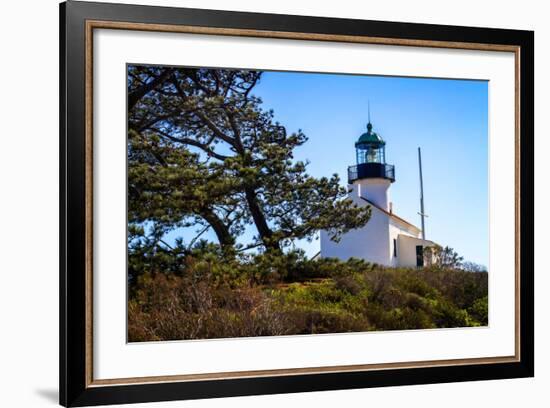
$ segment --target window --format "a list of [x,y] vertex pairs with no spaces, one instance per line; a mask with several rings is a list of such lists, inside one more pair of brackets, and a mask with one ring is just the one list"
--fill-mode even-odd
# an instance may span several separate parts
[[423,267],[424,265],[423,258],[423,246],[421,245],[417,245],[416,248],[416,266],[419,267]]
[[393,253],[394,257],[397,257],[397,240],[395,239],[393,239]]

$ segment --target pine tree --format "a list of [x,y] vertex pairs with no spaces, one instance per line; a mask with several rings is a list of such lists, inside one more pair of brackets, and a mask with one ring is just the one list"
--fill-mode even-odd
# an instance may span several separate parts
[[263,73],[258,71],[130,66],[128,70],[129,146],[129,176],[135,191],[130,191],[130,213],[136,222],[153,221],[167,224],[189,225],[198,222],[214,229],[222,246],[231,247],[249,222],[255,226],[258,235],[245,248],[262,247],[266,250],[278,252],[297,239],[312,239],[320,228],[329,230],[334,241],[349,230],[363,226],[370,218],[370,209],[357,207],[344,197],[348,194],[337,176],[315,178],[307,174],[307,163],[294,160],[293,151],[307,142],[307,137],[300,131],[288,134],[285,127],[275,120],[273,111],[263,109],[263,101],[252,93]]

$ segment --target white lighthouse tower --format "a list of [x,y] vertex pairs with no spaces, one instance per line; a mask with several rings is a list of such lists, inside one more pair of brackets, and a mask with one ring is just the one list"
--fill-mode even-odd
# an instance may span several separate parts
[[393,165],[386,163],[386,156],[385,152],[386,142],[375,132],[369,118],[366,132],[361,135],[355,144],[356,154],[356,165],[348,167],[348,198],[360,207],[371,206],[371,218],[364,227],[350,231],[342,236],[339,242],[332,241],[327,231],[320,231],[321,247],[320,256],[338,258],[344,260],[351,258],[357,258],[388,266],[423,266],[423,248],[434,243],[421,238],[422,232],[419,228],[396,215],[391,202],[389,191],[391,184],[395,182],[395,169]]

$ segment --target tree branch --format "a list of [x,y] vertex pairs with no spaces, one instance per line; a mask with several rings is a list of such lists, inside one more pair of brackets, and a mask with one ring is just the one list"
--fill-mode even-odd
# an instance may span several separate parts
[[140,99],[167,79],[169,75],[173,72],[173,68],[168,68],[163,70],[163,71],[159,76],[148,82],[132,92],[128,94],[128,110],[131,110]]
[[182,138],[173,136],[157,128],[151,128],[150,130],[158,133],[164,137],[174,142],[179,143],[191,145],[199,148],[205,152],[206,154],[219,160],[223,161],[229,158],[229,156],[225,156],[218,153],[208,146],[212,142],[212,138],[205,144],[199,142],[193,139],[187,138]]
[[[217,127],[215,123],[210,120],[203,112],[197,110],[192,112],[213,132],[214,136],[215,135],[227,143],[235,148],[238,148],[235,144],[235,140],[227,135]],[[185,100],[187,98],[176,78],[172,76],[172,81],[180,97]],[[200,87],[204,90],[200,83],[194,78],[190,75],[191,80]]]

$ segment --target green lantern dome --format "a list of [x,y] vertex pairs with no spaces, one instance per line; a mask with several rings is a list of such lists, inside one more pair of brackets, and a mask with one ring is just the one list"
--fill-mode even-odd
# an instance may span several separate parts
[[385,145],[385,141],[375,132],[371,131],[373,127],[369,120],[369,122],[367,125],[367,132],[363,133],[355,144],[356,148],[357,147],[362,144],[370,144]]
[[355,144],[356,156],[356,165],[348,167],[348,183],[351,184],[358,180],[371,179],[384,179],[389,180],[392,184],[395,180],[395,171],[394,166],[386,163],[385,148],[385,141],[376,133],[372,131],[373,127],[370,118],[370,103],[369,106],[369,114],[367,128],[367,132],[361,135]]

